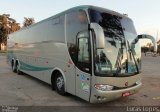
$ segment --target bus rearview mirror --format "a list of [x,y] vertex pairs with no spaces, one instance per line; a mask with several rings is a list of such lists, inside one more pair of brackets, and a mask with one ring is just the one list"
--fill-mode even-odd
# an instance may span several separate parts
[[157,44],[156,40],[153,36],[145,34],[140,34],[142,35],[138,35],[137,38],[134,39],[131,44],[131,48],[134,48],[136,43],[140,40],[138,39],[150,39],[152,42],[154,46],[154,52],[157,52]]
[[103,29],[99,24],[95,23],[91,23],[90,26],[90,28],[94,30],[96,38],[96,48],[103,49],[105,46],[105,38]]

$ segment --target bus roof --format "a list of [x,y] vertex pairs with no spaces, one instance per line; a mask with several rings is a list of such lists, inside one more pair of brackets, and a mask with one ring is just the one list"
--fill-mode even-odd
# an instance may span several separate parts
[[78,10],[82,9],[86,10],[84,9],[89,9],[89,8],[97,10],[104,11],[110,14],[119,16],[120,17],[131,19],[125,15],[119,13],[112,10],[111,10],[104,8],[99,7],[90,5],[80,5],[82,6],[77,6],[69,9],[57,14],[46,19],[40,21],[36,23],[26,27],[24,27],[17,31],[11,34],[17,33],[23,30],[25,30],[29,28],[33,27],[41,23],[49,20],[55,18],[59,16],[70,12],[74,10]]

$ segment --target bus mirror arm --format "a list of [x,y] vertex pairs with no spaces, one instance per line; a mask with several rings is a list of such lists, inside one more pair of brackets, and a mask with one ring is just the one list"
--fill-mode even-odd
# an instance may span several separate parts
[[95,32],[96,40],[96,48],[101,49],[103,49],[105,46],[105,38],[103,29],[99,24],[95,23],[91,23],[89,26],[89,29],[91,29]]
[[135,48],[135,44],[140,40],[138,39],[150,39],[152,42],[154,46],[154,52],[157,52],[157,44],[156,40],[153,36],[145,34],[140,34],[142,35],[138,35],[137,38],[134,39],[131,43],[131,49],[134,49]]

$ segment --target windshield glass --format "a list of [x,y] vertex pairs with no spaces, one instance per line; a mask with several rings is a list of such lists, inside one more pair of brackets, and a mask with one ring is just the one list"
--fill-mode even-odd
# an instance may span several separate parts
[[[122,32],[124,32],[124,35],[128,42],[128,46],[130,47],[131,46],[131,42],[137,37],[137,34],[132,21],[131,20],[127,18],[123,18],[122,20],[121,18],[121,23],[123,27],[123,29],[126,29]],[[132,55],[134,55],[136,63],[137,63],[138,69],[140,72],[141,70],[141,49],[139,41],[135,44],[135,48],[130,50],[132,50]]]
[[[125,24],[125,19],[123,22],[123,18],[115,15],[112,15],[108,13],[91,9],[89,11],[90,17],[90,21],[94,23],[97,23],[103,28],[105,36],[105,48],[103,49],[95,49],[95,73],[96,75],[109,76],[127,76],[132,75],[138,72],[138,70],[137,68],[135,54],[134,54],[128,50],[130,46],[129,44],[131,40],[127,41],[126,39],[130,39],[133,38],[133,40],[136,36],[136,32],[134,32],[130,33],[135,35],[131,37],[130,38],[129,31],[134,29],[134,27],[132,26],[130,26],[123,27],[124,22]],[[128,29],[126,30],[127,27],[133,27],[133,28]]]

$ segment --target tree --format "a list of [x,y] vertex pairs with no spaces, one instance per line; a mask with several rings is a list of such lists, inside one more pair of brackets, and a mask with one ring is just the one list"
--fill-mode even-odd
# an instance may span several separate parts
[[149,49],[150,52],[151,50],[152,43],[147,43],[147,45],[146,45]]
[[156,43],[159,45],[160,45],[160,40]]
[[157,53],[159,53],[160,55],[160,39],[157,43]]
[[145,46],[143,46],[142,48],[141,46],[141,50],[144,54],[145,53],[149,51],[149,48]]
[[31,26],[29,25],[31,25],[35,23],[35,22],[34,18],[25,18],[27,17],[24,18],[23,27]]
[[7,40],[8,34],[10,34],[20,29],[21,28],[19,24],[20,23],[16,23],[16,20],[12,18],[11,19],[9,14],[2,14],[4,15],[0,15],[0,51],[1,49],[1,43],[4,43],[6,45],[7,44]]

